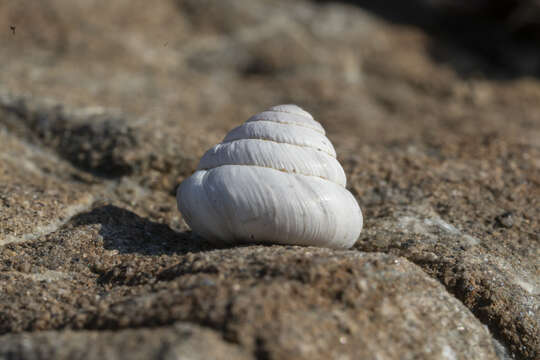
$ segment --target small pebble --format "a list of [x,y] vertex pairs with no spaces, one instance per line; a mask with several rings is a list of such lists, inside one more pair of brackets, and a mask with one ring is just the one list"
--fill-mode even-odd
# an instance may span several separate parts
[[510,228],[513,226],[514,222],[514,220],[511,212],[506,212],[500,215],[495,218],[497,225],[502,226],[500,227]]

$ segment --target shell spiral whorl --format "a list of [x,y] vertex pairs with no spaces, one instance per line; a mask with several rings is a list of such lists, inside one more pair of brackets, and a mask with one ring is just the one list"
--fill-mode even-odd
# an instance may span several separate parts
[[180,184],[177,193],[178,208],[194,232],[211,241],[223,243],[271,243],[339,248],[350,248],[356,241],[362,228],[363,218],[358,202],[347,189],[345,172],[336,158],[336,153],[323,128],[309,113],[295,105],[279,105],[253,116],[240,126],[230,131],[222,142],[206,152],[202,158],[195,173]]

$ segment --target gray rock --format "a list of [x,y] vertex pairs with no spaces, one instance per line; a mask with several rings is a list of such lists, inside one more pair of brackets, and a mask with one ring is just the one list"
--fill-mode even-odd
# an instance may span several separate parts
[[115,331],[47,331],[36,334],[15,334],[0,336],[0,359],[7,360],[11,359],[36,360],[45,358],[62,360],[81,359],[97,360],[134,359],[151,359],[162,360],[185,359],[193,360],[214,359],[218,360],[249,359],[253,358],[233,345],[225,342],[214,332],[192,324],[178,323],[174,325],[157,329],[135,329]]

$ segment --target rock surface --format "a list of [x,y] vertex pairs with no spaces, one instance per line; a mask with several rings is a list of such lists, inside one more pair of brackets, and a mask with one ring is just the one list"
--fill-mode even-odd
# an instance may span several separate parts
[[183,359],[204,360],[208,359],[225,360],[231,359],[246,360],[252,358],[236,347],[223,341],[215,332],[190,324],[176,323],[178,324],[157,329],[147,329],[111,331],[64,331],[60,332],[46,331],[35,334],[21,334],[4,336],[0,340],[0,359],[16,358],[33,359],[56,359],[60,360],[83,359],[95,360],[116,358],[169,360],[170,359]]
[[[364,1],[263,1],[173,0],[152,4],[145,1],[85,2],[26,0],[0,3],[0,145],[0,359],[78,358],[355,359],[536,359],[540,357],[540,80],[533,76],[538,54],[518,45],[506,58],[493,46],[472,47],[450,29],[437,29],[390,1],[376,7]],[[250,115],[278,103],[297,103],[308,110],[325,126],[348,175],[348,186],[360,203],[365,216],[365,228],[354,250],[346,251],[294,247],[258,246],[217,249],[191,234],[175,207],[175,185],[192,172],[200,155]],[[421,10],[438,17],[434,1]],[[491,25],[478,22],[474,29],[491,29]]]

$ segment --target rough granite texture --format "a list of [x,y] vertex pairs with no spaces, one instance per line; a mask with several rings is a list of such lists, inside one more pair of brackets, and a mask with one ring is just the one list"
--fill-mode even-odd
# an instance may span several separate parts
[[[540,348],[540,55],[529,39],[539,35],[529,15],[539,10],[533,1],[507,2],[500,9],[486,2],[413,1],[415,8],[398,1],[356,1],[172,0],[155,3],[139,0],[109,2],[56,0],[42,1],[0,1],[0,250],[0,359],[349,359],[539,359]],[[363,209],[366,224],[357,244],[349,251],[277,246],[213,247],[191,233],[176,208],[174,187],[194,170],[199,156],[252,114],[279,103],[296,103],[307,109],[325,126],[348,176],[348,185]]]

